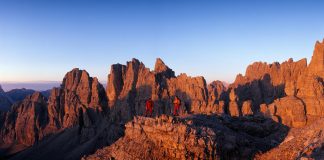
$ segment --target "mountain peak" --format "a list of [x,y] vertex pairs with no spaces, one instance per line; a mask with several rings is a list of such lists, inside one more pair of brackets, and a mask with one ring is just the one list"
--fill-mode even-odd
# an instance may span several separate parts
[[[324,71],[324,39],[323,42],[319,42],[319,41],[316,42],[313,54],[309,67],[309,71],[312,73],[323,73]],[[319,74],[322,75],[324,74]]]
[[162,59],[158,58],[157,57],[155,64],[155,69],[153,69],[157,72],[165,71],[165,70],[169,69],[168,66],[166,66]]
[[158,58],[157,57],[155,64],[154,72],[155,71],[157,73],[164,73],[168,76],[166,77],[174,77],[175,75],[174,71],[171,69],[166,65],[165,64],[162,59]]

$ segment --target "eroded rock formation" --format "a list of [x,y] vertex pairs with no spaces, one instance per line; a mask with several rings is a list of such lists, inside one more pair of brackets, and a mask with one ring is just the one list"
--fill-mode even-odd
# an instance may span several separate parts
[[178,118],[163,115],[158,118],[135,117],[134,120],[126,124],[125,136],[112,145],[108,147],[98,150],[95,154],[82,158],[85,160],[123,159],[249,159],[253,158],[255,154],[261,151],[265,151],[279,144],[287,134],[288,128],[269,119],[265,119],[261,117],[254,119],[246,117],[236,118],[200,115],[185,116]]
[[323,94],[324,94],[323,82],[324,70],[324,51],[323,49],[324,43],[317,42],[316,44],[311,62],[309,66],[307,66],[306,58],[295,62],[291,59],[281,64],[277,63],[269,64],[258,62],[254,63],[247,68],[245,75],[238,75],[234,83],[229,86],[229,95],[230,99],[229,106],[229,110],[237,114],[235,110],[238,106],[240,112],[246,100],[252,100],[252,111],[256,114],[259,112],[272,118],[275,120],[292,127],[301,127],[323,116],[324,104]]
[[165,114],[171,114],[173,106],[172,101],[174,96],[178,96],[182,101],[181,106],[181,114],[192,113],[223,112],[224,108],[224,103],[222,100],[227,96],[222,92],[225,92],[225,88],[221,82],[215,82],[207,87],[206,80],[202,77],[192,77],[182,74],[176,77],[171,69],[167,66],[166,66],[162,60],[158,58],[156,61],[155,68],[152,72],[145,65],[136,59],[134,59],[125,65],[118,64],[112,65],[110,73],[108,77],[107,92],[107,96],[110,101],[110,106],[112,109],[113,117],[122,121],[126,121],[131,120],[134,115],[142,115],[144,112],[146,99],[151,98],[154,102],[154,115]]

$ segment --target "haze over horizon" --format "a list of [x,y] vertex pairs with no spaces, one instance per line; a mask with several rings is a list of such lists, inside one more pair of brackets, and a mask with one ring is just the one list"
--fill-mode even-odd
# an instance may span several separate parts
[[99,1],[95,3],[88,1],[40,1],[36,0],[28,1],[12,0],[14,1],[0,1],[0,83],[7,82],[61,81],[66,73],[74,68],[86,69],[91,76],[97,77],[102,82],[107,81],[110,65],[118,63],[124,64],[133,58],[140,59],[150,70],[154,68],[155,59],[159,57],[178,74],[185,73],[191,76],[204,76],[208,82],[217,80],[232,82],[238,73],[244,73],[247,66],[256,61],[262,61],[270,63],[277,61],[282,62],[292,57],[295,61],[306,57],[309,63],[315,42],[324,38],[324,22],[320,20],[324,14],[324,1],[263,1],[164,1]]

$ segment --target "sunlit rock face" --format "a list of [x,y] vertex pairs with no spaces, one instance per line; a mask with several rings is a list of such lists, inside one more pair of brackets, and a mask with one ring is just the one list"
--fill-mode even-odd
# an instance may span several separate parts
[[12,144],[16,143],[28,146],[32,145],[40,140],[47,135],[56,133],[70,127],[77,126],[82,121],[84,126],[90,126],[96,123],[96,122],[101,116],[103,112],[107,110],[107,100],[105,91],[102,85],[98,82],[97,78],[91,78],[85,70],[74,69],[65,75],[61,88],[56,88],[52,89],[51,94],[48,101],[41,93],[37,92],[27,97],[22,101],[13,105],[11,110],[4,115],[0,138],[7,144]]
[[78,120],[79,112],[80,108],[84,114],[88,111],[96,113],[102,112],[103,110],[107,110],[107,100],[105,91],[102,85],[99,83],[97,78],[90,77],[88,73],[84,70],[80,70],[76,68],[66,74],[64,78],[60,89],[53,89],[50,97],[48,106],[50,114],[52,115],[51,124],[58,123],[54,125],[56,125],[63,128],[77,124]]
[[312,59],[310,63],[308,68],[308,72],[311,74],[318,75],[321,77],[323,77],[324,75],[324,39],[323,42],[316,42],[315,47],[313,54]]
[[324,96],[323,98],[324,92],[324,84],[323,80],[324,76],[324,63],[323,59],[324,55],[324,42],[317,42],[314,51],[311,62],[306,72],[303,73],[298,80],[297,85],[297,96],[302,99],[305,105],[308,119],[311,122],[317,119],[320,117],[324,116],[324,110],[323,112],[324,102]]

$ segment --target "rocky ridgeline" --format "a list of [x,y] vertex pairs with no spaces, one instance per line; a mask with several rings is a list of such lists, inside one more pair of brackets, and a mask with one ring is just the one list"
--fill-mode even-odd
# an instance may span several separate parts
[[[33,146],[25,152],[17,155],[34,155],[36,150],[41,149],[45,151],[51,150],[56,151],[57,146],[53,145],[46,150],[47,146],[54,143],[57,136],[68,135],[71,139],[75,138],[73,143],[64,148],[64,153],[70,153],[69,158],[76,158],[94,151],[98,147],[110,144],[120,136],[122,128],[118,125],[127,123],[126,136],[111,146],[119,146],[120,150],[109,148],[118,154],[108,151],[111,156],[131,156],[136,157],[140,152],[132,151],[130,155],[122,153],[133,149],[127,147],[127,142],[138,144],[145,142],[143,150],[153,148],[158,151],[154,154],[150,152],[147,156],[154,155],[161,157],[171,158],[204,157],[228,157],[229,152],[234,157],[252,158],[256,151],[266,151],[281,141],[274,140],[275,143],[266,142],[266,148],[260,148],[258,134],[267,135],[274,132],[264,129],[263,121],[271,121],[273,126],[278,126],[277,122],[293,128],[299,128],[308,125],[324,116],[324,90],[323,86],[324,68],[324,42],[316,42],[312,59],[308,67],[306,58],[295,62],[291,59],[281,64],[277,63],[270,64],[258,62],[252,64],[248,67],[244,76],[239,74],[234,82],[227,87],[221,82],[216,80],[208,85],[203,77],[190,77],[183,73],[177,76],[161,59],[157,59],[153,70],[146,68],[144,64],[137,59],[133,59],[125,65],[119,64],[112,65],[108,79],[106,91],[97,78],[93,78],[84,70],[74,69],[65,75],[61,87],[52,89],[48,99],[37,92],[12,106],[10,112],[0,112],[0,149],[4,145],[14,149],[14,145]],[[165,118],[157,119],[147,119],[139,118],[133,121],[134,125],[133,130],[129,122],[133,120],[133,116],[142,116],[145,111],[145,100],[150,97],[154,102],[154,116],[171,115],[173,108],[172,100],[176,95],[182,100],[180,116],[188,118],[179,118],[176,124],[168,122]],[[242,135],[236,131],[248,132],[250,136],[247,141],[254,145],[250,146],[243,142],[234,142],[239,146],[236,152],[229,151],[225,148],[230,140],[219,140],[219,132],[244,139],[247,135]],[[217,124],[223,127],[199,125],[191,125],[185,122],[190,116],[198,114],[211,115],[217,114],[228,118],[216,118],[208,119],[197,116],[192,117],[192,121],[201,121],[207,125]],[[157,126],[143,125],[136,120],[148,123],[161,123],[156,121],[163,121],[167,125],[177,125],[174,129],[165,131]],[[176,149],[172,137],[165,133],[173,135],[177,134],[181,147]],[[149,130],[139,129],[146,132],[146,137],[136,132],[136,124]],[[160,142],[154,141],[151,136],[155,136],[168,143],[161,146]],[[9,104],[3,97],[2,90],[0,88],[0,104]],[[177,127],[196,130],[196,133],[184,132]],[[214,141],[220,144],[221,151],[215,151]],[[141,138],[139,140],[129,135],[131,130]],[[188,142],[197,140],[198,148]],[[188,138],[184,142],[182,136],[192,136],[193,139]],[[203,126],[211,129],[205,134]],[[62,145],[65,140],[61,140],[58,146]],[[74,150],[75,147],[81,147],[79,151]],[[41,159],[45,157],[36,158],[28,156],[32,159]],[[198,141],[206,142],[203,146]],[[217,140],[207,140],[213,137]],[[262,122],[258,122],[262,116]],[[260,139],[265,140],[263,135]],[[66,157],[55,157],[61,159]],[[245,121],[250,118],[249,122]]]
[[217,116],[195,115],[179,117],[176,118],[171,116],[163,115],[157,118],[134,117],[134,120],[126,124],[125,136],[112,145],[108,147],[98,150],[94,155],[82,158],[87,160],[112,159],[238,159],[248,159],[253,158],[256,153],[264,151],[279,144],[288,132],[288,128],[269,119],[265,119],[261,117],[254,119],[248,117],[244,117],[233,119],[226,116],[221,117]]
[[144,64],[135,59],[129,62],[125,65],[118,64],[111,67],[111,71],[108,77],[107,96],[115,118],[120,119],[125,122],[131,120],[134,115],[143,115],[144,111],[144,104],[146,99],[151,97],[155,103],[154,111],[155,115],[166,114],[170,114],[173,107],[172,102],[173,96],[179,96],[182,101],[182,114],[192,113],[219,114],[228,114],[232,116],[241,116],[261,114],[271,118],[276,121],[292,127],[302,127],[323,116],[323,79],[324,66],[323,58],[324,54],[323,47],[324,43],[317,42],[315,46],[314,53],[309,67],[305,58],[296,62],[291,59],[280,64],[277,62],[270,64],[258,62],[249,65],[244,76],[239,74],[234,82],[227,88],[219,81],[215,81],[207,85],[204,77],[190,77],[185,74],[175,76],[173,71],[163,63],[161,59],[157,59],[154,70],[152,71],[144,66]]

